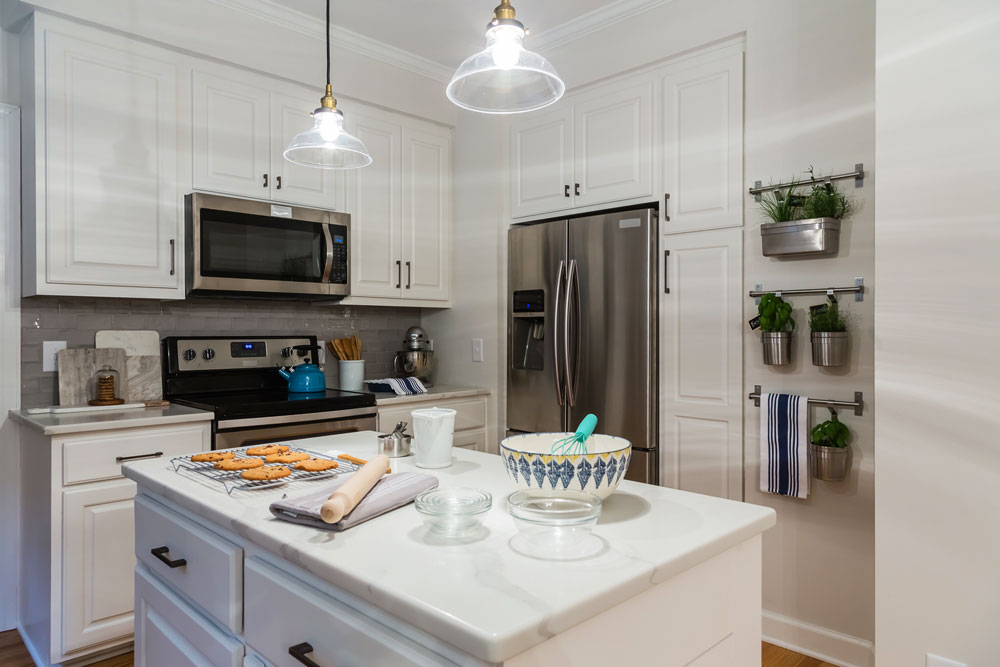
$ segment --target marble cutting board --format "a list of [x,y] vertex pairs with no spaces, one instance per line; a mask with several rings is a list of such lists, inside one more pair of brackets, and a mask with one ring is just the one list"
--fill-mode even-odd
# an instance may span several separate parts
[[126,357],[126,365],[128,381],[128,393],[125,400],[132,402],[158,400],[162,399],[162,389],[161,360],[159,355],[131,355]]
[[126,398],[128,394],[128,379],[126,371],[126,354],[123,348],[75,348],[60,350],[57,355],[59,398],[60,405],[79,405],[86,404],[90,398],[88,388],[96,371],[107,364],[119,372],[121,379],[121,386],[118,390],[118,397]]
[[160,337],[158,332],[150,330],[100,330],[95,333],[95,348],[123,348],[128,356],[160,356]]

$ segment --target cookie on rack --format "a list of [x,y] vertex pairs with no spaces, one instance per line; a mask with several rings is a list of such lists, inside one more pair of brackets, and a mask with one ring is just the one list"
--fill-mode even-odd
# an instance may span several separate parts
[[304,452],[287,452],[283,453],[277,453],[266,456],[266,461],[269,463],[293,463],[310,459],[310,455]]
[[266,466],[243,471],[240,475],[245,479],[253,481],[265,481],[283,478],[289,476],[291,473],[290,469],[284,466]]
[[206,462],[217,462],[233,458],[236,454],[232,451],[224,450],[218,450],[216,451],[203,452],[191,456],[190,460],[195,463]]
[[302,460],[294,465],[294,469],[310,472],[319,472],[337,468],[338,462],[326,459],[309,459],[307,460]]
[[246,450],[246,454],[252,456],[265,456],[282,453],[289,451],[290,447],[286,445],[270,444],[252,447],[251,447]]
[[231,471],[245,470],[263,467],[266,463],[259,458],[231,458],[215,463],[215,468],[220,470]]

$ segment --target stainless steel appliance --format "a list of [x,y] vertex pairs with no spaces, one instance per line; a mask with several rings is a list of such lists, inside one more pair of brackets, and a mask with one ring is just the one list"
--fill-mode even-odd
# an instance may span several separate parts
[[400,377],[416,377],[426,386],[431,386],[430,378],[433,367],[434,352],[429,347],[429,341],[425,332],[420,326],[413,326],[408,329],[404,338],[404,350],[397,353],[394,359],[394,369]]
[[196,193],[185,196],[186,236],[186,286],[188,295],[227,295],[308,299],[339,299],[350,294],[349,214],[206,194]]
[[541,432],[572,431],[589,412],[599,416],[598,432],[624,437],[634,445],[627,478],[658,484],[657,261],[657,208],[650,207],[514,227],[509,230],[509,265],[507,426],[511,432]]
[[164,365],[164,397],[173,402],[214,412],[213,431],[213,450],[262,443],[365,430],[376,430],[376,407],[374,394],[327,389],[309,393],[289,393],[287,382],[278,374],[278,368],[304,364],[311,358],[310,349],[318,344],[315,336],[285,337],[274,336],[186,337],[172,336],[162,340]]

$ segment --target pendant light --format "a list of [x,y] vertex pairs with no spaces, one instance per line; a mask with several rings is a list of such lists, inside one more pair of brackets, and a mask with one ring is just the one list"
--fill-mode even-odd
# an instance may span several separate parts
[[371,165],[372,159],[363,143],[358,139],[345,131],[343,125],[344,115],[337,108],[337,102],[332,93],[330,73],[330,0],[326,2],[326,85],[325,94],[321,99],[321,106],[313,112],[313,127],[296,135],[291,141],[283,153],[285,159],[300,165],[328,169],[352,169]]
[[495,8],[493,20],[487,25],[485,49],[467,59],[459,66],[446,90],[447,96],[454,104],[473,111],[496,114],[509,114],[527,112],[555,103],[564,93],[565,85],[549,62],[541,56],[523,48],[523,41],[526,31],[523,24],[515,19],[515,11],[508,0],[501,0],[501,4]]

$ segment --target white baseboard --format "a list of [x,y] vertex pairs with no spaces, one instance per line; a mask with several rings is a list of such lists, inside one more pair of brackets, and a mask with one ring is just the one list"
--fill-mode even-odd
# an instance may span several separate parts
[[874,646],[872,642],[834,631],[771,612],[762,611],[762,640],[842,667],[874,667]]

